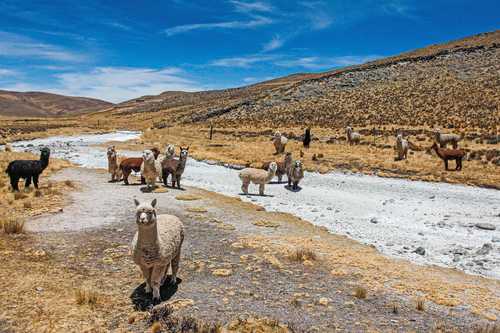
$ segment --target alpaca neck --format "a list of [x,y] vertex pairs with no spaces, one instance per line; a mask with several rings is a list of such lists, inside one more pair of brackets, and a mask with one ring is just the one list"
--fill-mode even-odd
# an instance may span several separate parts
[[436,153],[438,156],[439,157],[442,159],[444,159],[445,158],[441,151],[438,147],[434,147],[434,149]]
[[274,178],[276,171],[274,171],[270,169],[269,168],[267,179],[267,181],[269,181],[273,178]]
[[48,166],[49,162],[49,156],[41,156],[40,159],[42,170],[43,170]]
[[141,246],[146,246],[157,245],[158,243],[158,236],[157,225],[156,221],[153,225],[149,226],[143,226],[139,225],[138,230],[138,244],[141,244]]
[[117,162],[116,157],[108,157],[108,163],[110,167],[115,167],[117,166]]
[[185,167],[187,159],[187,157],[183,156],[184,157],[180,157],[179,162],[179,164],[177,170],[179,171],[183,171]]

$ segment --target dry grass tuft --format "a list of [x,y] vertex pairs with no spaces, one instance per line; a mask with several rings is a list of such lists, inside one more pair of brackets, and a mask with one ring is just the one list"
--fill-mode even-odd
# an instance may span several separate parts
[[424,311],[425,309],[425,300],[422,298],[418,298],[416,301],[416,309],[419,311]]
[[398,314],[399,312],[399,306],[395,303],[394,302],[391,306],[391,312],[394,314]]
[[32,204],[31,201],[24,201],[23,203],[23,207],[26,209],[30,209],[32,208]]
[[203,199],[199,196],[190,194],[186,194],[184,195],[179,195],[175,197],[176,200],[185,201],[193,201]]
[[154,322],[151,326],[151,333],[159,333],[161,330],[161,326],[160,322]]
[[78,288],[80,289],[75,290],[75,300],[78,305],[85,305],[85,304],[89,305],[93,307],[94,306],[98,304],[99,298],[98,294],[94,290],[82,288]]
[[202,207],[190,207],[186,209],[186,211],[194,213],[206,213],[208,210],[206,208]]
[[69,180],[65,180],[64,183],[67,186],[73,188],[75,187],[75,183],[71,180],[67,179]]
[[6,234],[19,234],[24,232],[24,221],[20,219],[7,219],[9,220],[2,221],[1,224],[1,230]]
[[25,193],[21,192],[15,192],[14,195],[14,199],[17,200],[21,200],[27,198],[27,195]]
[[359,299],[366,299],[367,295],[367,291],[366,288],[359,286],[357,286],[354,291],[354,296]]
[[317,260],[317,256],[315,252],[312,249],[304,247],[299,247],[290,251],[287,256],[291,261],[300,262],[309,261],[313,261]]

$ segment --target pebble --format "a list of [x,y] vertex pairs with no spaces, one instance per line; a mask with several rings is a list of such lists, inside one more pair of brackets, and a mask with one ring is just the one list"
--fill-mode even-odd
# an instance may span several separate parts
[[478,229],[487,230],[496,230],[496,228],[493,224],[489,223],[476,223],[475,225]]
[[419,247],[412,252],[418,254],[422,256],[425,255],[426,252],[424,248],[423,247]]
[[370,219],[370,222],[374,224],[377,224],[379,222],[377,218],[374,217]]
[[493,237],[491,241],[491,242],[496,243],[500,243],[500,238],[498,237]]

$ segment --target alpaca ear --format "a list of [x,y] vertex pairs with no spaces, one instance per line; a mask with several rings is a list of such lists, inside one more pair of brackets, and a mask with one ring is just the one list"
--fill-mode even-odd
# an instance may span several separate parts
[[139,206],[140,204],[140,202],[136,199],[134,197],[134,202],[136,206]]
[[186,150],[189,151],[189,146],[187,146]]
[[155,207],[157,203],[157,199],[156,198],[152,200],[151,205],[153,208]]

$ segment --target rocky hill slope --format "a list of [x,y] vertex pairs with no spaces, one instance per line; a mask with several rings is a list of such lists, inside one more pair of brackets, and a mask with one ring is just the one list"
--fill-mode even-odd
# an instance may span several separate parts
[[111,106],[114,104],[104,101],[90,98],[78,97],[73,97],[60,95],[41,92],[15,92],[0,90],[0,116],[23,117],[55,117],[79,115],[83,113],[94,112]]
[[474,36],[440,45],[434,45],[385,59],[318,74],[298,74],[241,88],[193,93],[175,92],[166,92],[156,96],[148,96],[120,104],[103,114],[140,120],[154,125],[169,124],[214,122],[219,126],[239,126],[243,124],[292,125],[316,125],[329,127],[387,125],[470,128],[482,128],[497,131],[500,120],[500,30]]

